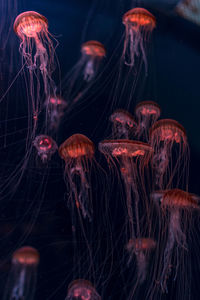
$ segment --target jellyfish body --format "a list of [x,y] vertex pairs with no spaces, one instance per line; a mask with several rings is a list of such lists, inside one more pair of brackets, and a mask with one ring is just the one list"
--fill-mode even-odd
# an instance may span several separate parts
[[159,105],[156,103],[152,101],[145,101],[138,103],[135,109],[135,114],[137,118],[138,125],[137,130],[137,134],[138,138],[139,138],[143,137],[145,141],[148,141],[149,139],[149,130],[151,126],[155,123],[160,116],[161,111]]
[[56,152],[57,148],[58,148],[56,143],[50,136],[44,135],[38,135],[40,136],[36,136],[35,141],[34,139],[33,144],[38,152],[38,155],[41,159],[43,163],[44,163],[51,159],[51,156]]
[[90,202],[90,185],[89,166],[92,161],[94,154],[94,144],[90,139],[85,136],[81,134],[74,134],[65,141],[59,148],[59,154],[61,158],[65,160],[65,176],[70,188],[70,196],[69,203],[74,211],[74,204],[76,205],[77,209],[81,211],[83,217],[88,218],[91,222],[92,216],[92,206]]
[[60,124],[60,122],[64,114],[64,112],[67,106],[67,102],[63,99],[61,97],[57,97],[51,96],[50,99],[45,102],[45,106],[46,106],[48,112],[49,118],[48,122],[49,124],[48,128],[52,131],[56,131],[58,128]]
[[125,13],[123,17],[123,23],[126,28],[126,33],[123,52],[123,58],[126,65],[130,66],[134,66],[137,58],[142,57],[145,67],[147,73],[147,58],[145,46],[149,38],[151,33],[156,25],[156,20],[154,16],[146,9],[137,7],[137,8],[132,9]]
[[[37,120],[38,115],[41,109],[40,96],[40,82],[38,79],[40,73],[42,77],[43,81],[44,91],[46,99],[48,102],[51,93],[55,94],[55,85],[52,78],[52,73],[54,69],[54,54],[55,50],[52,42],[50,33],[48,31],[48,21],[45,17],[38,13],[34,11],[28,11],[24,12],[17,16],[14,23],[14,30],[17,35],[21,40],[20,47],[20,51],[22,55],[24,61],[29,70],[30,79],[30,92],[32,100],[32,104],[33,114],[34,120]],[[35,86],[33,76],[36,75],[36,88]],[[35,93],[37,96],[35,100]]]
[[170,119],[162,119],[154,123],[154,124],[150,130],[150,143],[154,150],[153,163],[153,167],[155,171],[155,184],[158,189],[163,189],[171,187],[173,183],[176,187],[182,184],[187,186],[188,176],[188,170],[189,150],[188,146],[186,133],[184,127],[174,120]]
[[110,120],[112,123],[112,134],[113,138],[118,139],[129,139],[129,138],[132,132],[133,135],[136,130],[137,126],[137,125],[132,115],[127,111],[120,109],[112,113],[111,117],[110,115]]
[[39,263],[39,254],[37,250],[31,247],[22,247],[14,252],[12,259],[12,265],[7,284],[3,300],[9,300],[13,299],[18,300],[33,300],[35,291],[37,275],[37,267]]
[[[141,142],[130,140],[105,140],[99,143],[99,149],[106,157],[108,162],[113,162],[113,164],[115,159],[118,164],[120,169],[120,173],[124,183],[126,195],[126,201],[128,216],[129,230],[129,239],[133,240],[137,237],[141,236],[139,212],[139,202],[140,198],[139,191],[139,187],[143,188],[143,183],[144,181],[143,174],[145,166],[147,165],[150,159],[152,153],[152,149],[150,145]],[[134,210],[132,209],[134,204]]]
[[126,247],[127,250],[130,254],[130,259],[132,259],[132,256],[135,255],[137,263],[137,277],[140,284],[143,283],[146,277],[148,264],[147,257],[147,253],[151,251],[156,247],[156,243],[153,239],[149,238],[138,238],[134,239],[130,239]]
[[67,295],[66,300],[101,300],[101,298],[94,287],[89,281],[82,279],[78,279],[71,282],[68,288],[68,291]]
[[[158,280],[163,291],[166,292],[167,290],[167,280],[171,273],[172,265],[175,269],[175,280],[177,275],[178,269],[182,264],[181,260],[180,249],[188,251],[187,246],[186,233],[190,226],[189,222],[188,217],[193,210],[199,210],[199,198],[195,195],[179,189],[172,189],[170,190],[163,190],[152,193],[152,196],[155,201],[160,203],[160,207],[162,215],[164,218],[164,226],[167,225],[168,227],[168,235],[164,251],[161,273],[158,276]],[[176,249],[176,264],[172,263],[173,253]],[[162,233],[160,242],[163,244],[165,241]]]

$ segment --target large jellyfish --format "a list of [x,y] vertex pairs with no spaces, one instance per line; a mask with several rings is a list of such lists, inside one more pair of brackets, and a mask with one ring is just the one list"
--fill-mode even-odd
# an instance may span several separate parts
[[59,148],[59,153],[61,158],[65,160],[65,173],[67,184],[68,182],[70,192],[69,203],[72,208],[72,212],[74,212],[74,205],[76,205],[79,214],[81,212],[83,217],[88,218],[91,222],[92,216],[92,206],[90,194],[91,193],[90,184],[89,168],[93,158],[94,154],[94,145],[92,141],[84,135],[80,134],[74,134],[65,141]]
[[180,186],[180,183],[185,188],[187,188],[188,176],[189,150],[186,132],[183,126],[176,121],[171,119],[161,119],[155,123],[150,130],[150,143],[154,150],[153,162],[153,166],[155,173],[155,185],[157,189],[162,189]]
[[78,279],[73,281],[69,284],[66,300],[101,300],[101,298],[94,287],[91,283],[92,282],[82,279]]
[[[152,149],[150,145],[137,141],[121,139],[122,140],[105,140],[99,143],[99,150],[104,154],[107,159],[108,163],[115,164],[115,160],[118,164],[120,169],[120,173],[124,183],[126,195],[126,203],[128,214],[128,225],[127,232],[129,237],[128,240],[133,240],[138,237],[141,237],[141,228],[139,212],[140,198],[141,194],[143,198],[145,198],[144,183],[144,169],[148,164],[149,161],[152,154]],[[145,203],[143,208],[147,210],[147,204],[145,200]]]
[[[92,40],[86,42],[81,45],[81,58],[69,73],[66,77],[64,81],[64,88],[66,91],[64,95],[70,105],[70,110],[75,103],[79,100],[92,84],[94,78],[97,76],[99,69],[104,57],[106,56],[106,51],[104,45],[97,41]],[[82,76],[82,81],[81,79]]]
[[37,274],[37,268],[39,261],[39,254],[37,250],[31,247],[23,247],[15,251],[12,257],[12,265],[10,273],[8,279],[4,295],[3,300],[33,300],[34,298],[36,284]]
[[136,105],[135,112],[135,114],[137,118],[138,125],[137,130],[137,135],[140,139],[141,137],[146,141],[150,140],[149,139],[149,130],[151,126],[155,123],[160,116],[161,110],[159,106],[156,102],[150,101],[142,101]]
[[[158,282],[164,292],[168,291],[167,290],[167,281],[173,269],[174,276],[174,280],[181,280],[178,277],[177,279],[178,269],[184,266],[183,255],[181,254],[181,250],[188,254],[187,238],[187,232],[191,226],[191,212],[195,210],[199,210],[199,202],[200,198],[195,195],[179,189],[173,189],[169,190],[165,190],[157,191],[152,193],[152,198],[156,201],[154,202],[160,203],[160,207],[162,219],[164,219],[163,226],[162,230],[160,234],[160,241],[161,245],[165,245],[164,254],[159,264],[158,273]],[[166,226],[168,226],[168,236],[165,241],[166,231]]]
[[43,163],[47,162],[56,151],[58,147],[57,146],[56,142],[49,136],[45,135],[38,135],[33,142],[33,144],[38,152],[38,155],[41,159]]
[[151,33],[156,25],[156,20],[154,16],[146,9],[137,7],[137,8],[132,9],[125,13],[123,17],[123,23],[126,28],[126,33],[123,52],[123,56],[125,64],[130,66],[134,66],[137,58],[142,57],[145,67],[147,73],[147,66],[146,43],[149,38]]
[[[52,73],[55,67],[54,58],[55,50],[53,45],[52,36],[48,30],[48,21],[45,17],[38,13],[34,11],[26,11],[17,16],[14,23],[14,30],[17,35],[21,41],[19,50],[22,54],[23,62],[28,68],[29,72],[29,78],[30,92],[32,103],[33,117],[36,122],[42,108],[41,97],[41,86],[39,78],[41,73],[43,81],[43,88],[47,102],[48,100],[49,102],[50,94],[55,94],[56,87],[52,78]],[[35,75],[35,81],[33,80]]]
[[119,109],[115,111],[114,111],[110,117],[110,121],[112,122],[112,134],[113,138],[118,139],[129,139],[130,137],[130,135],[134,135],[135,131],[136,133],[137,124],[134,119],[132,115],[127,111],[125,110]]

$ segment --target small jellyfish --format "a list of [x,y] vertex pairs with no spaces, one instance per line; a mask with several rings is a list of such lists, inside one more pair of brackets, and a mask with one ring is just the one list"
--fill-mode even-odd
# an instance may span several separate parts
[[135,114],[137,118],[138,125],[137,130],[137,134],[138,138],[139,138],[143,137],[145,141],[148,141],[149,139],[149,130],[152,126],[157,120],[160,116],[161,112],[161,110],[158,104],[152,101],[144,101],[137,104],[135,110]]
[[[38,13],[34,11],[26,11],[17,16],[14,23],[14,30],[17,35],[21,41],[19,49],[22,55],[24,62],[28,68],[29,72],[29,79],[30,91],[32,102],[33,117],[36,121],[42,106],[41,100],[40,89],[41,86],[39,78],[39,74],[41,74],[43,81],[44,91],[46,100],[49,100],[50,94],[55,92],[55,85],[52,76],[55,67],[54,58],[55,50],[53,45],[52,36],[48,30],[48,21],[45,17]],[[35,77],[35,83],[34,80],[34,75]]]
[[78,279],[71,282],[68,287],[68,291],[67,295],[66,300],[101,300],[101,298],[94,287],[91,283],[92,282],[82,279]]
[[35,292],[37,275],[37,265],[38,267],[40,257],[38,251],[31,247],[27,246],[19,249],[15,251],[12,257],[12,266],[9,275],[4,295],[3,300],[33,300]]
[[81,46],[81,57],[77,63],[72,69],[66,76],[63,84],[65,92],[64,91],[64,96],[70,104],[70,110],[79,100],[88,90],[91,86],[95,78],[99,71],[103,59],[106,55],[106,51],[104,45],[97,41],[92,41],[85,42]]
[[58,148],[56,143],[50,136],[44,135],[38,135],[33,142],[33,144],[38,152],[38,155],[41,159],[43,163],[45,163],[49,160],[50,160],[52,155],[56,152],[57,148]]
[[123,23],[126,28],[126,34],[124,43],[123,56],[125,64],[131,67],[135,65],[136,58],[142,57],[145,67],[147,73],[147,58],[146,51],[145,46],[146,48],[146,43],[149,39],[151,33],[156,25],[156,20],[154,16],[146,9],[137,7],[130,10],[124,14],[123,19]]
[[74,134],[65,141],[59,148],[59,154],[61,158],[65,160],[65,173],[66,181],[69,186],[70,195],[69,199],[69,203],[72,209],[72,214],[74,211],[74,204],[76,205],[78,212],[81,211],[83,217],[88,218],[91,222],[92,216],[92,211],[93,211],[90,198],[91,198],[90,176],[89,167],[93,159],[94,155],[94,145],[92,141],[84,135],[80,134]]
[[[165,241],[165,232],[162,231],[160,237],[162,245],[166,243],[163,256],[162,267],[160,274],[158,274],[158,280],[163,291],[167,293],[167,279],[170,277],[172,266],[175,270],[175,280],[177,276],[178,268],[182,266],[182,262],[184,266],[184,264],[181,260],[182,256],[180,252],[181,250],[188,251],[187,246],[186,235],[187,231],[191,226],[190,218],[192,211],[200,209],[199,204],[200,198],[195,195],[179,189],[173,189],[167,190],[156,191],[152,193],[152,197],[154,201],[160,204],[160,209],[162,214],[162,218],[164,218],[164,228],[168,227],[168,234],[167,241]],[[173,258],[173,252],[175,253]]]
[[182,184],[187,185],[183,188],[187,188],[188,176],[189,149],[188,145],[186,132],[183,126],[176,121],[171,119],[162,119],[154,123],[154,124],[150,129],[150,143],[154,150],[153,162],[153,166],[155,173],[155,184],[157,189],[162,189],[171,188],[173,184],[176,187]]
[[140,284],[143,283],[146,277],[148,264],[147,259],[147,253],[151,251],[156,247],[156,243],[153,239],[149,238],[138,238],[134,239],[130,239],[127,245],[126,246],[127,251],[130,253],[129,259],[131,260],[133,255],[137,256],[136,257],[137,265],[137,273],[138,271],[137,277]]
[[[115,165],[114,161],[117,161],[120,169],[120,173],[124,183],[126,195],[126,204],[128,213],[129,235],[129,239],[133,240],[137,237],[141,236],[139,210],[139,206],[140,194],[145,198],[144,185],[144,169],[148,164],[149,161],[152,154],[152,147],[148,144],[137,141],[129,140],[105,140],[99,143],[99,149],[105,156],[108,162]],[[132,209],[134,204],[134,210]]]
[[135,133],[137,126],[137,125],[133,117],[128,111],[120,109],[119,109],[115,111],[114,111],[110,117],[110,121],[112,122],[112,137],[115,139],[129,139],[130,135]]
[[84,66],[83,72],[84,80],[89,81],[91,81],[97,73],[99,68],[99,66],[102,60],[105,56],[106,55],[106,51],[104,45],[97,41],[89,41],[81,45],[82,59],[83,60],[82,62]]
[[61,97],[55,96],[57,97],[51,96],[50,99],[45,102],[46,110],[47,108],[49,119],[48,117],[49,127],[48,125],[49,130],[54,131],[56,131],[58,128],[60,124],[60,122],[64,114],[64,112],[67,106],[67,102],[63,99]]

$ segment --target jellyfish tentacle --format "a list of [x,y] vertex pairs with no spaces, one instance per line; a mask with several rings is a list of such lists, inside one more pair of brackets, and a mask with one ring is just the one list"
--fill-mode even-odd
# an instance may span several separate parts
[[20,272],[18,281],[14,287],[13,290],[12,294],[11,299],[16,299],[16,300],[20,299],[19,300],[23,298],[24,292],[24,287],[26,272],[25,273],[25,268],[22,268],[24,269]]
[[[88,217],[89,221],[93,220],[89,211],[89,207],[87,207],[88,195],[89,189],[90,187],[87,181],[87,179],[85,175],[83,170],[82,170],[81,166],[77,165],[75,167],[70,170],[71,177],[70,175],[71,180],[70,183],[72,191],[73,191],[76,204],[76,205],[78,209],[80,208],[82,212],[82,214],[84,218]],[[78,192],[78,189],[77,184],[74,182],[73,177],[77,174],[80,179],[80,189]]]
[[93,78],[95,73],[94,70],[94,60],[91,58],[86,64],[84,71],[84,80],[89,82]]
[[143,283],[146,277],[147,269],[147,264],[146,257],[143,251],[139,251],[137,252],[136,253],[137,269],[138,275],[138,279],[141,285],[142,282]]

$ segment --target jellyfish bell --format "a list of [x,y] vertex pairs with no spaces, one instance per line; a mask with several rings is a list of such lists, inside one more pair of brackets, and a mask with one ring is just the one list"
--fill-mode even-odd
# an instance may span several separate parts
[[93,40],[89,41],[88,41],[82,44],[81,48],[81,52],[86,55],[94,57],[104,57],[106,56],[106,52],[105,48],[103,44],[97,41]]
[[123,17],[123,24],[126,25],[127,23],[131,25],[135,30],[139,30],[139,27],[150,27],[150,30],[153,30],[156,26],[156,20],[154,16],[147,10],[143,8],[137,7],[138,8],[134,8],[125,13]]
[[148,133],[150,128],[157,120],[160,116],[161,112],[160,106],[155,102],[151,101],[142,101],[136,105],[135,112],[136,117],[138,122],[137,134],[139,138],[142,136],[148,141],[149,137],[148,138]]
[[42,34],[43,31],[47,31],[48,27],[48,20],[42,15],[34,11],[26,11],[28,12],[24,12],[17,16],[14,23],[14,31],[22,40],[24,37],[25,36],[29,38],[36,37],[38,33],[39,34]]
[[36,285],[37,275],[37,268],[39,263],[40,257],[39,252],[34,248],[29,246],[25,246],[18,249],[13,253],[12,260],[11,270],[10,271],[4,293],[3,300],[17,299],[22,300],[20,299],[27,300],[33,300],[34,298]]
[[159,202],[161,206],[163,210],[169,209],[168,210],[175,208],[184,209],[188,210],[189,209],[200,209],[199,202],[200,198],[194,194],[189,193],[185,191],[178,189],[173,189],[169,190],[159,191],[152,192],[152,196],[154,200]]
[[160,107],[156,102],[150,101],[143,101],[139,103],[138,103],[135,109],[135,113],[138,119],[141,116],[155,116],[156,121],[160,116],[161,111]]
[[68,287],[68,291],[67,295],[66,300],[77,300],[75,299],[82,300],[101,300],[101,298],[94,287],[91,283],[92,282],[82,279],[78,279],[71,282]]
[[110,117],[110,121],[112,122],[112,130],[113,138],[120,139],[128,139],[130,134],[132,133],[133,135],[136,130],[137,126],[137,125],[132,115],[127,111],[122,109],[117,109],[119,110],[114,111]]
[[44,163],[51,159],[51,156],[56,152],[57,148],[58,148],[56,143],[50,136],[44,135],[38,135],[33,142],[33,144],[38,152],[38,155],[41,159],[43,163]]
[[134,249],[135,252],[146,251],[148,251],[154,249],[156,247],[156,243],[153,239],[149,238],[138,238],[134,239],[130,239],[126,247],[129,252],[132,249]]
[[123,56],[124,61],[126,65],[133,67],[135,64],[136,58],[139,58],[141,56],[144,63],[146,72],[147,72],[147,62],[146,51],[145,47],[151,33],[156,26],[156,20],[154,16],[146,9],[137,7],[130,10],[124,14],[123,19],[123,23],[126,28],[126,33],[124,45]]
[[37,265],[39,264],[39,260],[40,258],[39,253],[35,248],[28,246],[27,246],[16,250],[13,255],[12,257],[12,261],[14,264],[31,265]]
[[153,163],[153,167],[155,171],[155,183],[158,189],[170,188],[172,185],[176,184],[176,186],[181,184],[186,189],[188,182],[188,171],[189,149],[188,145],[186,132],[183,126],[176,121],[171,119],[162,119],[155,122],[151,128],[149,132],[150,138],[150,143],[154,150]]
[[152,153],[153,150],[151,146],[146,143],[144,143],[139,141],[127,140],[123,139],[121,140],[105,140],[99,143],[99,149],[103,154],[121,158],[126,157],[132,158],[133,157],[137,158],[140,157],[144,157],[149,158],[149,157]]
[[151,139],[152,141],[156,140],[160,140],[167,143],[174,142],[178,144],[179,142],[179,145],[182,141],[185,145],[187,143],[187,139],[186,132],[184,128],[181,124],[174,120],[170,119],[161,119],[154,124],[150,130]]
[[88,158],[92,158],[94,154],[94,145],[92,141],[84,135],[80,134],[75,134],[70,137],[60,146],[59,151],[60,156],[66,161],[69,159],[76,159],[78,158],[83,159],[87,157]]
[[59,148],[59,154],[61,158],[65,160],[65,177],[69,186],[70,192],[69,203],[74,212],[74,201],[79,213],[79,207],[81,211],[84,218],[88,218],[91,222],[92,216],[92,209],[90,191],[91,188],[90,183],[90,164],[94,158],[94,145],[92,141],[87,137],[81,134],[74,134],[65,141]]

